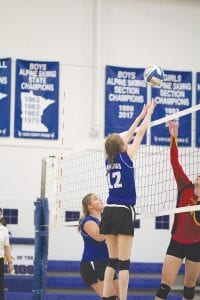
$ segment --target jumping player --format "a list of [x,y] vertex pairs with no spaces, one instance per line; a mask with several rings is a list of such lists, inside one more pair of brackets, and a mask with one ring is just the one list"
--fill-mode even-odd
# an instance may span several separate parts
[[[120,300],[126,300],[128,287],[129,277],[130,258],[134,232],[134,225],[135,215],[134,206],[136,202],[136,193],[134,175],[133,160],[138,149],[141,143],[147,128],[150,122],[151,116],[154,110],[155,103],[153,100],[149,106],[145,106],[139,116],[135,120],[124,136],[117,134],[112,134],[105,140],[105,148],[107,156],[106,165],[109,193],[106,206],[103,212],[101,225],[100,226],[100,232],[105,235],[106,241],[108,247],[109,257],[108,265],[106,269],[104,282],[103,299],[109,299],[109,287],[116,269],[119,269],[119,282]],[[133,141],[133,138],[137,125],[142,121],[141,125],[140,125]],[[127,144],[131,141],[131,144]]]
[[[101,214],[104,207],[102,200],[95,194],[92,193],[87,195],[83,198],[82,203],[83,216],[80,220],[79,225],[79,231],[80,231],[84,241],[84,249],[81,261],[80,267],[80,271],[82,278],[86,285],[91,287],[101,298],[103,294],[104,275],[108,257],[108,252],[107,247],[105,241],[105,237],[99,233],[99,226],[101,219]],[[116,274],[113,274],[113,279],[110,285],[109,294],[109,299],[113,300],[117,299],[117,295],[119,294],[118,281]]]
[[[176,278],[184,259],[185,259],[185,267],[184,286],[183,299],[194,299],[195,287],[200,268],[200,210],[192,213],[188,212],[175,215],[172,231],[172,236],[163,264],[161,284],[159,290],[157,291],[155,299],[166,299],[169,292]],[[177,146],[178,134],[178,124],[174,121],[169,121],[169,131],[171,136],[170,157],[172,167],[178,190],[177,207],[181,207],[191,205],[200,204],[200,175],[196,177],[194,184],[192,183],[183,170],[178,159],[178,150]]]

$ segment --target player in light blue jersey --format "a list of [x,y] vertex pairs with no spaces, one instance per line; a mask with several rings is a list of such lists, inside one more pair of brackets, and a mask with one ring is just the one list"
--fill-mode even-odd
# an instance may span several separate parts
[[[133,160],[138,149],[141,143],[147,128],[150,122],[151,116],[155,107],[155,103],[153,100],[149,105],[145,106],[139,116],[135,120],[129,129],[124,135],[116,134],[112,134],[105,140],[106,160],[106,169],[108,182],[109,194],[105,208],[103,212],[101,225],[100,226],[100,233],[104,234],[106,239],[109,255],[108,265],[106,269],[104,281],[103,298],[101,299],[109,299],[109,287],[114,273],[116,269],[119,269],[119,288],[120,300],[127,300],[127,295],[129,278],[130,258],[134,232],[134,225],[135,215],[134,206],[136,202],[136,193],[134,173]],[[133,136],[140,121],[141,123],[133,140]]]
[[[99,233],[99,227],[101,219],[101,214],[103,210],[104,206],[102,201],[96,194],[90,193],[85,196],[82,201],[82,205],[83,215],[79,223],[79,230],[83,238],[84,244],[84,248],[81,261],[80,267],[80,271],[82,278],[86,285],[91,287],[101,298],[104,292],[103,291],[104,275],[108,259],[108,251],[107,246],[105,242],[105,236]],[[113,276],[109,289],[109,299],[116,300],[119,293],[118,283],[118,279],[115,273]]]

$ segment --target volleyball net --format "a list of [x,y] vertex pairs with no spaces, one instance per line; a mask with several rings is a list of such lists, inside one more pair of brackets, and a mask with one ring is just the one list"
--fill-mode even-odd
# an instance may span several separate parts
[[[138,219],[145,217],[159,216],[190,211],[199,210],[199,206],[176,208],[177,194],[177,188],[170,162],[170,137],[167,123],[171,120],[175,120],[180,124],[178,141],[179,161],[188,177],[194,182],[195,178],[200,172],[200,149],[195,146],[195,132],[197,129],[195,124],[196,116],[200,109],[200,104],[190,108],[151,122],[150,127],[147,131],[146,137],[147,143],[141,145],[134,160],[135,178],[137,197],[137,202],[135,207]],[[70,222],[78,219],[81,212],[81,206],[82,198],[89,193],[94,193],[101,197],[105,203],[108,192],[105,164],[104,141],[97,144],[92,144],[81,148],[67,151],[60,157],[50,158],[47,164],[47,178],[46,183],[48,188],[47,193],[50,205],[51,226],[58,226],[66,224],[77,224]],[[158,143],[163,145],[156,145]]]

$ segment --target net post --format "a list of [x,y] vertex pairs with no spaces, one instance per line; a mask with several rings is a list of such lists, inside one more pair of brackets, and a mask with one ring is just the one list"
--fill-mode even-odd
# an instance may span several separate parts
[[40,197],[42,199],[44,199],[46,195],[46,167],[47,165],[46,160],[44,157],[42,160],[42,165],[41,178],[41,182]]
[[46,278],[47,273],[48,251],[49,227],[49,215],[48,200],[45,196],[46,188],[46,159],[42,160],[41,184],[40,198],[37,198],[34,204],[35,206],[34,218],[35,232],[35,242],[34,244],[35,250],[33,283],[32,300],[44,300],[45,296]]

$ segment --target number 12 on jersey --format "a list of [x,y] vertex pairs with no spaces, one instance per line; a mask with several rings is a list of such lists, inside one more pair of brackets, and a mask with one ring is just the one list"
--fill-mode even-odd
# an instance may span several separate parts
[[[121,188],[123,186],[121,182],[121,173],[119,171],[115,171],[117,172],[108,173],[107,177],[108,181],[108,185],[109,189],[114,189]],[[112,185],[111,182],[111,178],[114,179],[114,183]]]

